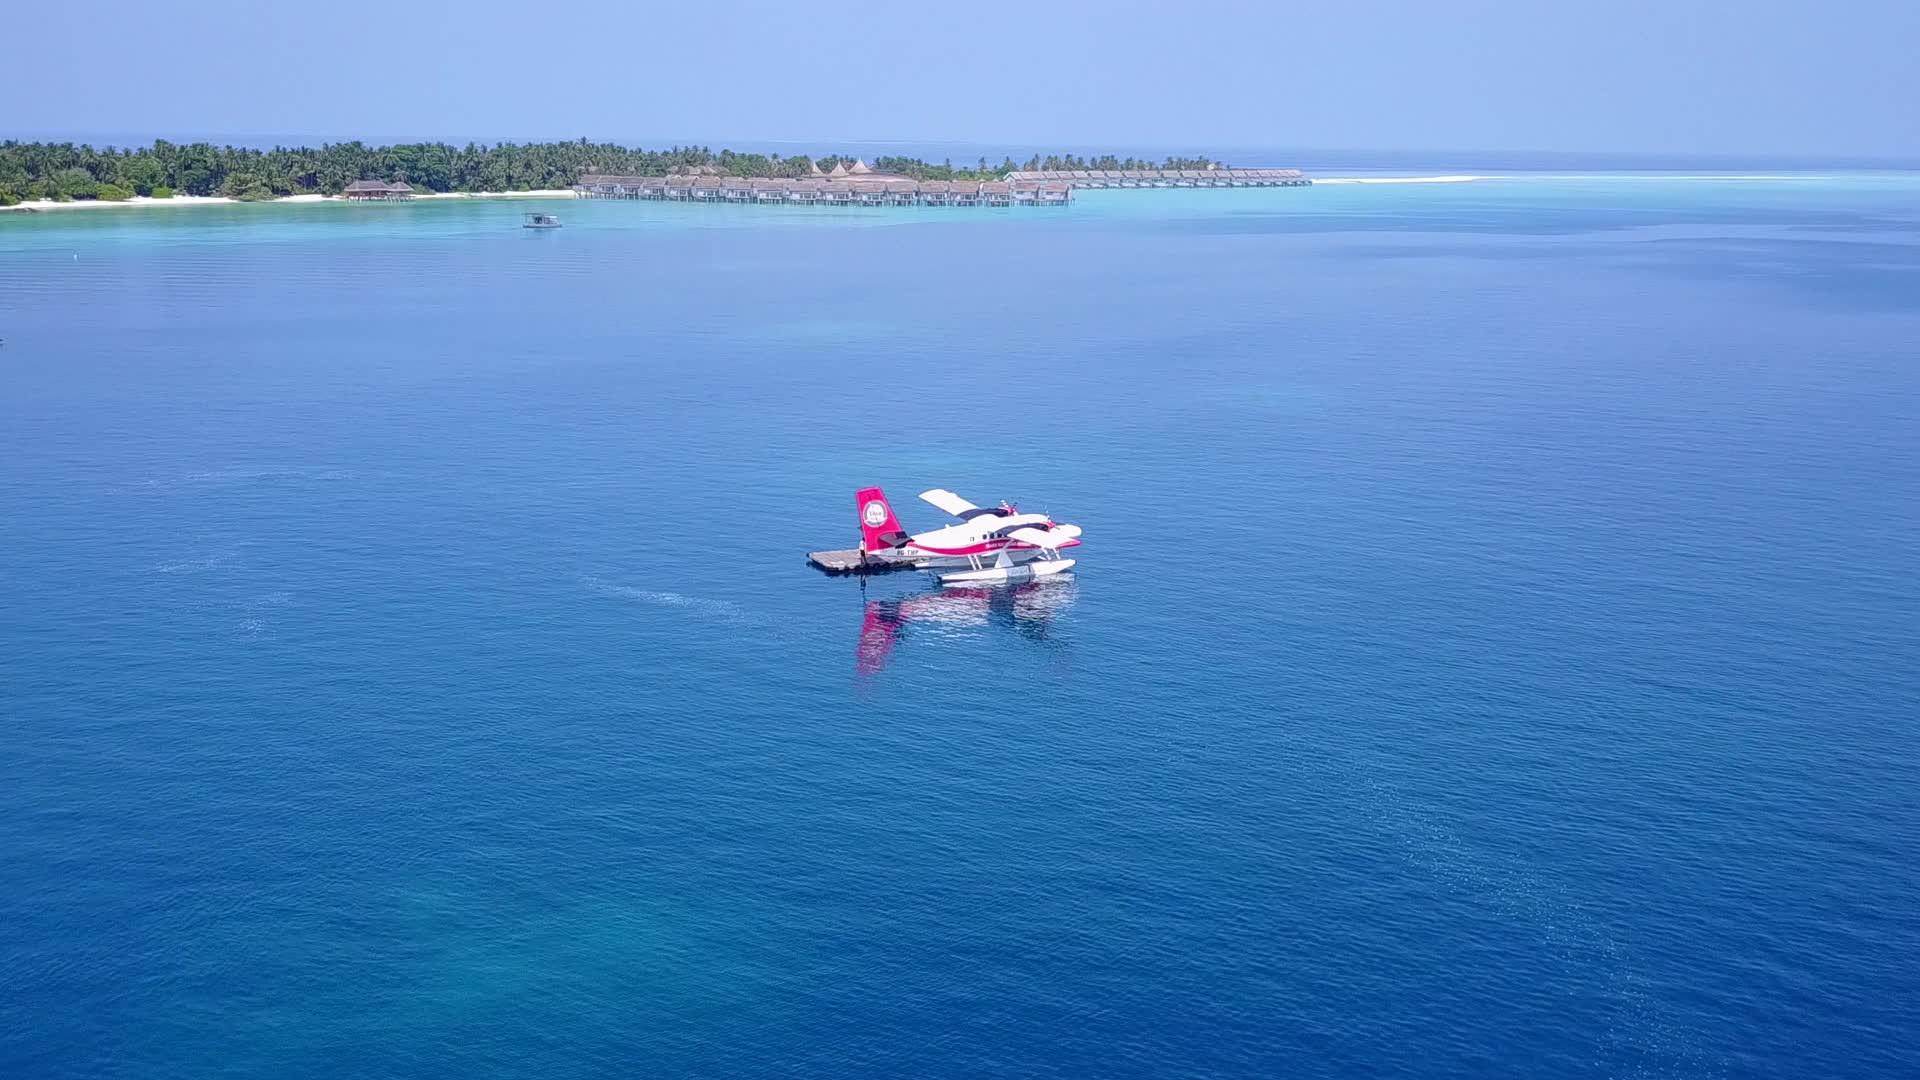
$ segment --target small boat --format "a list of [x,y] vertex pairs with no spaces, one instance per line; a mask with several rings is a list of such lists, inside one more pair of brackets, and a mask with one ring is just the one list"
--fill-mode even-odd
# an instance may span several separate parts
[[534,212],[525,214],[524,228],[533,229],[556,229],[562,227],[562,223],[553,214]]
[[1003,557],[994,567],[938,575],[943,587],[1008,584],[1028,581],[1060,574],[1072,568],[1077,560],[1071,559],[1037,560],[1015,564],[1008,563]]

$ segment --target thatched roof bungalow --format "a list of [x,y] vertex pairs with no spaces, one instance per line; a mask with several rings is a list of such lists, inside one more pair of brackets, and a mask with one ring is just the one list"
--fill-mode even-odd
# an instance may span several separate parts
[[386,181],[363,179],[350,182],[342,192],[347,199],[355,201],[390,201],[410,199],[414,196],[414,189],[404,181]]

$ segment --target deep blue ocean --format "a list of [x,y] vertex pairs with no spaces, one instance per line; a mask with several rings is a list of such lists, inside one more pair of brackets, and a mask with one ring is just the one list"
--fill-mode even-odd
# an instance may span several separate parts
[[[1266,190],[1083,193],[1068,211],[843,211],[567,202],[559,232],[521,230],[522,202],[186,207],[0,215],[0,1077],[38,1078],[1221,1077],[1914,1077],[1920,1054],[1920,174],[1606,175]],[[912,496],[936,485],[1081,524],[1080,568],[1063,584],[944,594],[919,575],[830,580],[803,553],[855,542],[854,489],[884,484],[910,530],[945,520]]]

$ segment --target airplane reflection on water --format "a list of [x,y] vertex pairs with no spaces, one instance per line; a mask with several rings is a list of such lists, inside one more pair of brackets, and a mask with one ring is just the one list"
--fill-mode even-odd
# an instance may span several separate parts
[[1052,650],[1065,647],[1053,634],[1053,617],[1072,605],[1076,588],[1070,575],[1010,587],[970,588],[945,587],[890,600],[867,600],[856,655],[856,673],[862,677],[877,674],[888,664],[898,640],[930,633],[937,635],[963,629],[998,626],[1011,629],[1019,636]]

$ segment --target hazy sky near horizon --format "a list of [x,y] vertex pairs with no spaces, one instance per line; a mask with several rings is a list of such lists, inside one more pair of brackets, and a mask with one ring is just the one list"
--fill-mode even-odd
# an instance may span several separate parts
[[300,137],[601,138],[659,141],[876,141],[1179,148],[1304,147],[1920,157],[1920,0],[1554,3],[1536,0],[1358,1],[1317,3],[1012,0],[998,17],[992,4],[886,6],[850,0],[731,0],[591,9],[502,3],[209,7],[101,0],[80,17],[15,13],[0,26],[0,137],[92,136],[99,133],[266,134]]

